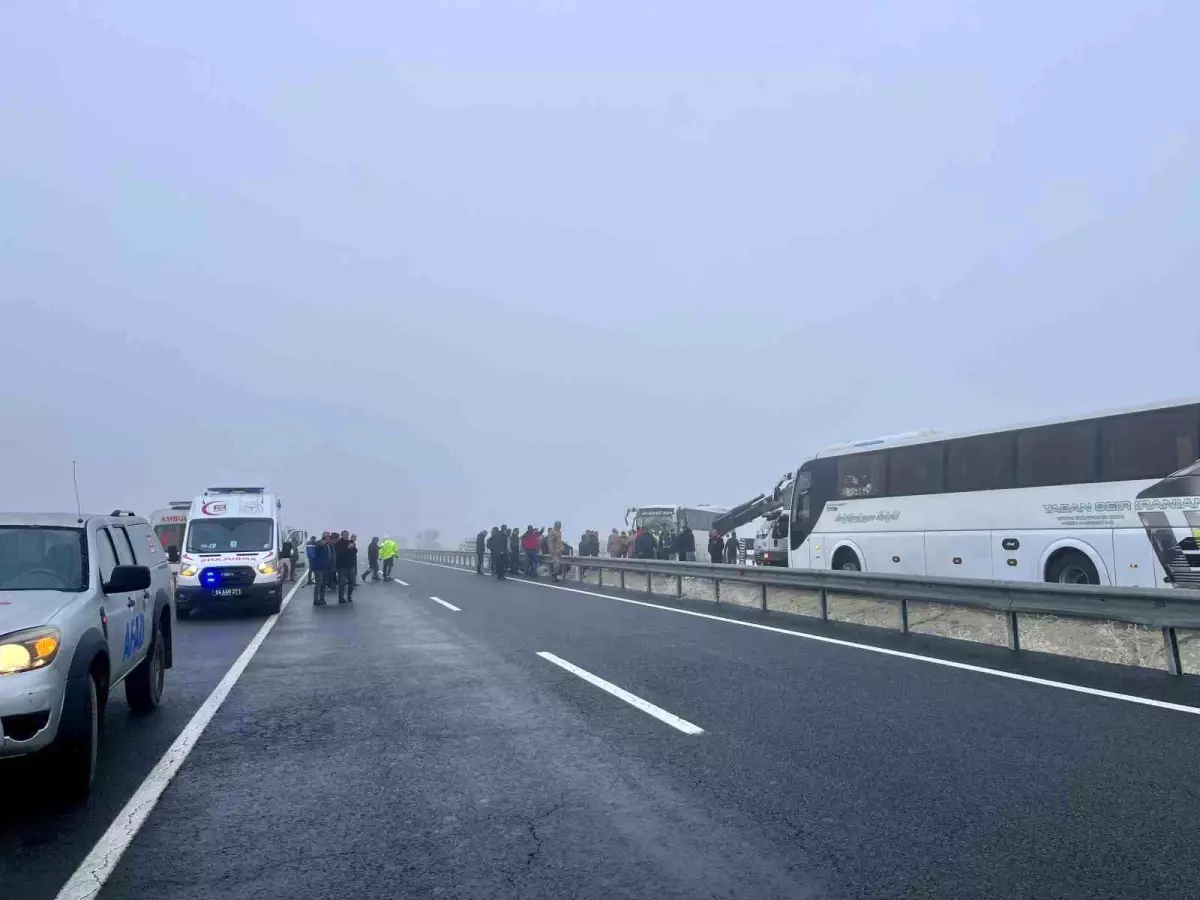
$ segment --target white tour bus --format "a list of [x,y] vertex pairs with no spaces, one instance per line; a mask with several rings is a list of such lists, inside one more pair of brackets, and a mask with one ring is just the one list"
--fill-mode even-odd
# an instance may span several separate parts
[[671,504],[630,507],[626,513],[626,524],[635,529],[640,528],[651,531],[656,536],[667,530],[678,534],[685,524],[691,527],[696,536],[697,558],[704,552],[708,533],[717,518],[729,511],[729,508],[702,504],[692,506]]
[[924,432],[836,446],[822,451],[799,467],[791,510],[789,565],[799,568],[861,570],[870,572],[1115,585],[1200,587],[1200,462],[1200,399],[1104,413],[1034,425],[959,434]]

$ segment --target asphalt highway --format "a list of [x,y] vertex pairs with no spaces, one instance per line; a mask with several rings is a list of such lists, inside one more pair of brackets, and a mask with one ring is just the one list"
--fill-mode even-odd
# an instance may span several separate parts
[[[683,613],[717,611],[709,604],[653,600],[651,605],[623,602],[613,590],[568,590],[403,561],[396,582],[361,586],[353,606],[312,607],[307,591],[295,595],[98,893],[101,898],[617,898],[1176,898],[1193,896],[1200,863],[1200,715],[797,637],[797,621],[745,610],[717,620]],[[180,623],[179,649],[161,716],[131,719],[114,703],[95,797],[82,809],[48,815],[6,806],[0,825],[0,897],[51,899],[262,622],[254,619]],[[1197,680],[1030,658],[1028,673],[1200,707]],[[905,639],[908,652],[964,655],[975,666],[1010,666],[1004,651]],[[818,632],[850,641],[897,641],[866,629],[829,625]]]

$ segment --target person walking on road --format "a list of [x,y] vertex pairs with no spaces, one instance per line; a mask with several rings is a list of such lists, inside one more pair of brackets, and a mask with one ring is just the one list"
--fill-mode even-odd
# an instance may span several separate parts
[[718,532],[714,528],[709,535],[708,550],[711,563],[716,564],[722,562],[724,543]]
[[336,567],[336,543],[339,537],[337,529],[328,532],[324,542],[326,545],[329,558],[326,570],[326,587],[327,591],[335,590],[338,582],[338,575]]
[[306,544],[305,550],[308,569],[305,585],[312,585],[314,582],[312,563],[316,542],[315,536],[310,536]]
[[380,548],[378,537],[373,537],[370,541],[367,549],[368,569],[363,572],[362,579],[365,584],[369,574],[376,583],[380,580],[379,570]]
[[395,541],[385,534],[383,541],[379,544],[379,558],[382,563],[382,574],[384,582],[392,580],[392,571],[397,555],[397,546]]
[[521,553],[520,550],[520,535],[518,526],[514,526],[509,533],[507,553],[508,573],[514,575],[520,575],[520,570]]
[[520,546],[524,557],[526,574],[532,578],[537,577],[539,568],[538,549],[539,551],[540,536],[536,529],[530,524],[521,538]]
[[492,575],[498,580],[505,580],[504,568],[506,549],[506,540],[505,536],[498,527],[493,527],[492,532],[487,542],[487,548],[490,553]]
[[476,559],[477,561],[476,574],[483,574],[483,567],[485,552],[487,548],[487,534],[486,530],[481,530],[476,537]]
[[725,544],[725,562],[728,564],[737,564],[739,557],[739,551],[738,540],[735,532],[731,532]]
[[311,545],[309,557],[310,572],[314,578],[313,606],[326,606],[325,595],[333,565],[327,531],[320,542],[315,542]]
[[338,604],[352,603],[352,596],[357,577],[357,549],[355,541],[347,531],[342,531],[340,536],[335,545],[335,559],[338,576]]
[[562,560],[564,549],[561,521],[556,521],[547,536],[547,551],[551,558],[550,573],[553,581],[557,582],[564,573]]
[[681,530],[676,542],[676,547],[680,561],[695,561],[695,537],[691,527],[685,524]]

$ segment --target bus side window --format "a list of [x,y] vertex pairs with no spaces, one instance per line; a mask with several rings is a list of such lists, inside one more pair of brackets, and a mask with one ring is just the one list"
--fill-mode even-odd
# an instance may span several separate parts
[[1012,432],[960,439],[949,442],[947,470],[945,474],[945,491],[950,492],[961,492],[1006,489],[1015,487],[1015,440]]
[[943,476],[944,444],[940,442],[895,448],[889,452],[890,466],[888,478],[889,496],[906,496],[939,493],[943,488]]
[[884,452],[857,454],[838,458],[838,497],[844,499],[866,498],[886,496],[886,466],[887,458]]
[[1030,487],[1074,484],[1095,482],[1097,473],[1097,445],[1098,429],[1095,421],[1083,421],[1032,429],[1017,433],[1017,487]]
[[1198,424],[1197,406],[1124,415],[1101,422],[1101,481],[1119,481],[1162,478],[1188,465],[1198,457]]

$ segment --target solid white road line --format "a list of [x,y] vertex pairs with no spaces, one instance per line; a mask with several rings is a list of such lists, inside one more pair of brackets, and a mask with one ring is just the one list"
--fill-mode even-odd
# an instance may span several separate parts
[[703,734],[703,729],[605,680],[546,651],[540,651],[537,655],[648,714],[686,734],[693,735]]
[[435,596],[431,596],[430,599],[449,609],[453,611],[461,611],[460,608]]
[[[1195,715],[1200,715],[1200,707],[1190,706],[1104,690],[928,656],[870,645],[710,614],[664,606],[659,604],[569,587],[564,585],[526,579],[522,583],[550,589],[560,590],[733,625],[859,650],[936,665],[1083,694]],[[445,568],[470,574],[475,573],[455,567],[415,560],[407,560],[415,563]]]
[[398,579],[393,579],[395,583],[405,587],[407,587],[410,585],[406,582]]
[[94,900],[146,819],[216,713],[302,583],[298,582],[284,598],[280,613],[269,616],[251,641],[152,770],[90,852],[56,896],[56,900]]

